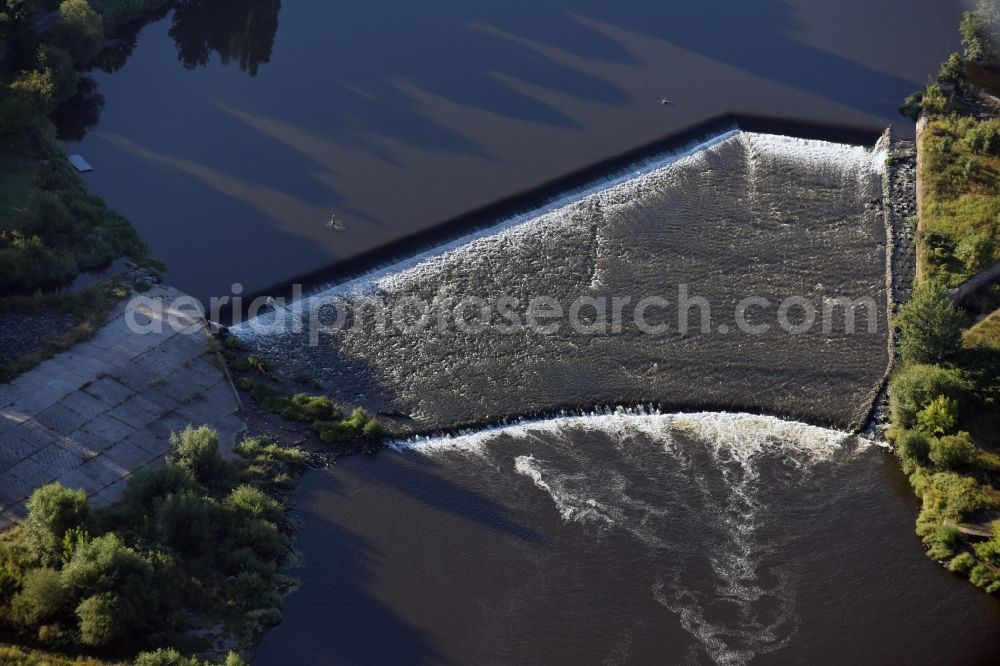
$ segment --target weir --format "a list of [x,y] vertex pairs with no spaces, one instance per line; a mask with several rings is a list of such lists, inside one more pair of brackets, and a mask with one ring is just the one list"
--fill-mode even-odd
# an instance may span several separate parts
[[487,204],[425,230],[341,261],[327,268],[298,275],[281,283],[244,295],[239,314],[230,306],[223,308],[223,321],[245,321],[248,306],[254,299],[268,296],[292,300],[295,296],[292,285],[302,285],[304,294],[308,295],[376,274],[405,267],[418,254],[434,253],[443,247],[462,243],[469,237],[496,230],[499,226],[521,220],[611,186],[623,179],[639,175],[707,145],[734,131],[744,131],[855,145],[872,145],[882,133],[882,128],[814,123],[793,119],[729,113],[712,118],[654,141],[610,157],[524,191]]
[[[648,161],[639,175],[617,174],[608,185],[591,186],[574,199],[564,198],[535,213],[522,215],[359,279],[350,280],[233,329],[286,377],[310,377],[337,400],[376,412],[410,415],[393,426],[420,431],[487,423],[564,408],[577,409],[596,404],[652,404],[665,409],[747,411],[854,429],[865,419],[888,361],[886,306],[887,239],[882,206],[885,150],[732,130],[683,153]],[[594,335],[563,327],[557,335],[524,330],[512,335],[496,330],[498,313],[490,310],[485,331],[389,326],[387,331],[362,315],[370,311],[394,312],[415,299],[426,305],[430,322],[450,315],[447,299],[512,297],[522,306],[541,294],[566,304],[576,299],[647,298],[665,294],[672,302],[701,297],[712,314],[704,321],[692,315],[697,330],[684,332],[687,310],[662,312],[666,333],[657,335],[627,327],[616,333]],[[860,311],[856,330],[849,332],[846,320],[823,322],[795,334],[779,329],[772,317],[766,333],[751,336],[733,324],[734,311],[747,296],[765,299],[774,306],[792,299],[808,300],[818,311],[840,299],[870,299],[872,306]],[[333,299],[360,315],[341,331],[312,328]]]

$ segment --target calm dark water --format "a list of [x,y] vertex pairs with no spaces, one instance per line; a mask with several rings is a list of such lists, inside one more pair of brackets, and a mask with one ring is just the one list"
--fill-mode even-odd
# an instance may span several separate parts
[[759,417],[700,414],[686,416],[616,415],[548,421],[450,439],[417,441],[405,450],[343,460],[330,470],[311,473],[298,492],[302,587],[285,601],[284,622],[266,636],[254,664],[745,664],[993,664],[1000,649],[1000,604],[925,558],[911,528],[917,506],[889,453],[831,431]]
[[[481,205],[729,111],[871,128],[902,121],[895,108],[958,44],[959,0],[913,3],[906,0],[786,1],[782,0],[670,2],[576,0],[363,3],[322,0],[236,0],[212,3],[178,0],[177,9],[142,29],[113,63],[114,73],[93,72],[95,83],[67,121],[70,151],[83,153],[96,169],[85,177],[92,188],[130,218],[170,269],[169,282],[198,296],[225,294],[237,280],[251,291],[336,262]],[[345,230],[330,231],[325,224],[335,212]]]

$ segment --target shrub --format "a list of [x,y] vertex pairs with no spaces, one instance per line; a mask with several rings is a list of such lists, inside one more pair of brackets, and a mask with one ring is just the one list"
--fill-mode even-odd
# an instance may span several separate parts
[[226,349],[237,351],[246,349],[243,341],[239,338],[231,335],[226,337],[223,343]]
[[165,497],[158,507],[155,517],[156,534],[159,541],[173,549],[183,553],[198,554],[211,547],[214,541],[212,536],[218,523],[212,510],[213,504],[207,499],[199,496],[192,492],[185,492],[181,494],[172,494]]
[[27,502],[28,515],[22,526],[23,532],[22,546],[25,552],[25,560],[30,563],[46,565],[56,565],[60,562],[64,554],[65,539],[68,533],[77,529],[90,529],[91,515],[85,491],[68,489],[57,483],[52,483],[35,490]]
[[986,120],[973,124],[964,134],[963,141],[971,152],[981,155],[996,155],[1000,150],[1000,122],[993,120]]
[[142,515],[149,511],[157,502],[168,495],[177,494],[193,491],[197,488],[197,484],[192,474],[188,469],[174,465],[167,465],[162,467],[148,468],[136,471],[129,475],[123,501],[129,508]]
[[280,516],[281,506],[277,501],[267,495],[257,488],[249,485],[245,484],[235,487],[226,499],[226,505],[230,508],[256,518],[263,518],[269,520],[273,520]]
[[59,572],[50,568],[40,568],[26,571],[21,591],[11,601],[11,611],[13,619],[20,624],[27,626],[36,625],[58,614],[63,608],[66,600]]
[[318,421],[314,422],[313,427],[319,438],[323,443],[333,443],[349,441],[355,437],[357,432],[345,419],[341,421]]
[[939,81],[954,84],[958,83],[965,77],[964,64],[961,57],[958,53],[952,53],[946,60],[941,63],[937,77]]
[[188,425],[181,433],[172,433],[170,437],[170,451],[167,457],[169,462],[191,472],[194,478],[201,483],[208,483],[224,471],[225,464],[219,453],[219,445],[217,433],[205,425],[195,429]]
[[369,420],[364,426],[362,430],[362,434],[366,439],[373,440],[380,440],[383,435],[383,426],[376,420]]
[[947,111],[949,106],[948,99],[938,84],[934,83],[927,86],[924,91],[922,96],[921,103],[922,109],[933,114],[941,114]]
[[[134,662],[134,666],[214,666],[209,661],[201,661],[196,658],[187,658],[175,649],[161,649],[154,652],[146,652],[139,654]],[[223,662],[218,663],[218,666],[246,666],[244,660],[231,650]]]
[[935,397],[943,395],[958,401],[964,397],[964,386],[955,372],[935,365],[917,364],[909,364],[893,377],[889,388],[890,410],[893,423],[900,428],[912,428],[916,423],[917,414],[927,406]]
[[[101,645],[102,637],[113,636],[124,638],[140,636],[161,625],[167,620],[160,611],[161,592],[158,579],[151,564],[138,553],[126,545],[120,536],[111,532],[79,546],[61,573],[63,587],[78,600],[109,594],[116,595],[113,599],[106,597],[90,602],[86,607],[91,629],[91,645]],[[117,618],[113,633],[103,633],[103,616],[110,614]]]
[[955,435],[947,435],[931,441],[929,457],[932,463],[943,468],[959,468],[971,464],[977,456],[977,450],[968,433],[962,432]]
[[980,233],[966,235],[959,241],[954,252],[955,256],[964,265],[966,272],[975,273],[983,269],[992,261],[994,249],[994,241],[989,234]]
[[294,420],[305,421],[328,420],[341,418],[341,411],[325,396],[317,396],[301,393],[292,397],[290,407],[287,411],[287,418]]
[[914,290],[911,299],[902,309],[896,323],[900,334],[899,348],[903,358],[910,362],[921,363],[937,363],[953,356],[960,349],[963,320],[962,315],[953,308],[943,284],[933,280],[924,280]]
[[36,112],[43,115],[48,113],[53,109],[56,90],[56,85],[53,73],[49,68],[22,71],[10,85],[11,92]]
[[917,426],[919,430],[934,435],[944,435],[950,432],[955,428],[958,418],[958,405],[957,401],[942,395],[935,398],[917,414]]
[[930,532],[924,539],[925,543],[928,547],[928,555],[935,560],[944,560],[949,558],[962,543],[962,536],[958,529],[953,525],[939,525]]
[[948,566],[949,570],[953,572],[968,573],[971,568],[975,565],[976,561],[974,556],[968,552],[963,552],[952,559]]
[[238,385],[240,389],[249,391],[254,388],[254,382],[250,379],[246,377],[241,377],[238,381]]
[[930,440],[925,433],[915,430],[903,430],[897,435],[895,448],[898,455],[905,461],[909,461],[918,465],[926,465],[929,459],[928,455],[930,451]]
[[76,612],[79,622],[80,639],[83,644],[97,647],[108,646],[125,637],[124,627],[126,623],[118,597],[110,592],[85,598],[76,608]]
[[902,105],[898,110],[898,112],[914,121],[917,121],[923,108],[924,89],[920,89],[905,98]]

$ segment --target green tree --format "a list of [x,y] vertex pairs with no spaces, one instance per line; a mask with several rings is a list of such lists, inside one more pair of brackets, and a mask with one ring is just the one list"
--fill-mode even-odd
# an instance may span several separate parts
[[998,59],[997,37],[1000,32],[1000,4],[995,0],[980,0],[975,10],[964,12],[960,25],[961,38],[965,59],[970,62],[981,63],[992,63]]
[[895,443],[895,449],[900,458],[920,466],[926,465],[929,459],[930,445],[930,440],[925,433],[915,430],[903,430],[897,435]]
[[917,426],[919,430],[932,435],[944,435],[952,431],[958,423],[958,405],[957,401],[942,395],[935,398],[917,414]]
[[904,359],[916,363],[938,363],[952,357],[960,349],[963,320],[962,315],[954,309],[943,284],[933,280],[924,280],[914,290],[911,299],[902,309],[896,323],[899,333],[899,348]]
[[977,449],[971,438],[967,432],[960,432],[954,435],[948,435],[932,440],[929,456],[932,463],[942,468],[959,468],[971,464],[977,457]]
[[56,615],[62,610],[66,600],[59,572],[50,568],[29,569],[25,574],[21,591],[16,594],[11,603],[11,613],[14,620],[25,626],[35,626]]
[[79,621],[80,641],[86,645],[98,647],[102,647],[111,645],[126,637],[125,628],[127,619],[123,617],[123,610],[117,596],[112,593],[104,593],[86,598],[76,607],[76,614]]
[[952,53],[941,65],[939,71],[938,80],[942,82],[956,84],[963,80],[965,75],[964,67],[964,63],[961,57],[958,53]]
[[71,54],[65,49],[46,44],[41,48],[40,61],[44,63],[51,74],[54,87],[52,97],[56,104],[63,102],[77,93],[78,75],[74,67]]
[[23,70],[10,85],[10,89],[16,98],[22,101],[41,114],[47,114],[54,106],[55,95],[57,87],[52,71],[48,67],[41,69]]
[[104,46],[104,37],[103,21],[86,0],[63,0],[59,7],[62,20],[58,28],[58,39],[60,44],[70,52],[76,62],[84,64],[89,63]]
[[85,492],[81,490],[70,490],[57,483],[52,483],[35,490],[27,502],[28,514],[22,526],[23,539],[22,544],[27,562],[45,565],[58,565],[65,554],[64,549],[67,535],[74,530],[89,530],[91,515]]
[[916,423],[917,414],[923,409],[937,396],[943,395],[958,401],[960,406],[965,393],[964,385],[956,372],[936,365],[909,364],[894,375],[889,386],[890,412],[893,423],[899,428],[912,428]]

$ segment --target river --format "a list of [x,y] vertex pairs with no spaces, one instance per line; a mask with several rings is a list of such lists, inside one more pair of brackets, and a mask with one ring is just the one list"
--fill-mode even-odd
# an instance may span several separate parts
[[461,436],[406,442],[395,451],[344,460],[329,470],[311,472],[297,493],[302,587],[287,600],[283,623],[264,637],[255,664],[712,664],[992,664],[1000,646],[1000,603],[926,559],[912,528],[917,505],[889,452],[836,432],[766,417],[714,414],[668,415],[619,413],[547,420]]
[[[169,269],[168,282],[201,298],[226,295],[237,281],[246,293],[345,261],[479,207],[728,113],[857,127],[876,133],[892,122],[905,134],[913,129],[895,110],[957,45],[961,0],[922,3],[917,11],[907,0],[782,0],[670,2],[575,0],[542,0],[514,5],[498,0],[435,3],[249,0],[214,2],[179,0],[174,10],[125,39],[120,53],[92,75],[95,82],[64,124],[70,153],[82,153],[96,169],[85,177],[89,186],[130,219]],[[334,214],[343,229],[326,226]]]

